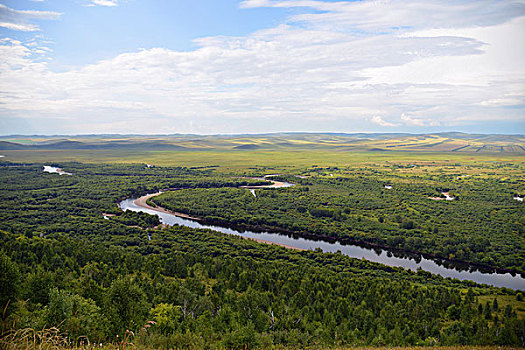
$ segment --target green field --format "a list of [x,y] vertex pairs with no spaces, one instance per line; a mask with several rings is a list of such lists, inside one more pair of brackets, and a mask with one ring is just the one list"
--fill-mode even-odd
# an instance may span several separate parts
[[1,151],[5,161],[24,162],[66,162],[77,161],[91,163],[144,163],[161,166],[185,166],[190,167],[201,166],[219,166],[219,171],[233,171],[252,170],[256,168],[281,171],[289,173],[316,165],[322,167],[365,165],[383,165],[388,162],[393,163],[426,163],[439,162],[445,172],[447,164],[459,163],[463,166],[478,165],[485,163],[503,162],[520,163],[525,162],[525,155],[515,154],[492,154],[462,153],[455,154],[436,152],[429,153],[417,152],[403,152],[355,151],[291,150],[245,151],[234,150],[184,151],[111,150],[9,150]]

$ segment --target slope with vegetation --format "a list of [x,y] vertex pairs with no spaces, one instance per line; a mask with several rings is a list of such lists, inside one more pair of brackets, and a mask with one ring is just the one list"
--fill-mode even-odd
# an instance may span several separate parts
[[241,151],[258,150],[317,150],[368,151],[372,150],[379,151],[446,152],[458,153],[505,154],[525,154],[525,135],[498,135],[470,134],[451,132],[449,133],[423,134],[390,133],[282,133],[243,135],[160,135],[156,136],[142,135],[105,135],[49,137],[38,137],[8,136],[0,137],[0,150],[116,150],[146,150],[151,151],[168,150],[237,150]]

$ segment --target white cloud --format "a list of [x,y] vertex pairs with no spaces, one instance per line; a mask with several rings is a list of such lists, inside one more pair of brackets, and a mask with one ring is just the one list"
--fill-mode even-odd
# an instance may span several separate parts
[[53,20],[58,19],[61,15],[61,13],[49,11],[23,10],[16,10],[8,7],[0,3],[0,27],[8,28],[8,29],[20,31],[38,31],[39,29],[38,25],[28,22],[31,20]]
[[119,0],[93,0],[91,4],[96,5],[109,7],[113,7],[118,5]]
[[38,26],[30,24],[21,24],[6,22],[1,22],[0,20],[0,27],[2,27],[13,30],[22,31],[35,31],[39,30]]
[[160,132],[159,125],[167,132],[246,132],[292,130],[319,130],[346,131],[396,126],[416,130],[423,128],[499,120],[519,121],[525,119],[523,107],[505,109],[510,105],[523,104],[525,87],[523,43],[525,23],[522,2],[480,1],[429,2],[370,1],[348,2],[247,0],[240,5],[245,8],[266,6],[314,8],[312,13],[293,15],[286,23],[241,37],[209,37],[196,40],[197,50],[185,52],[156,48],[122,54],[110,59],[58,73],[50,70],[46,63],[35,59],[35,54],[46,52],[40,46],[5,39],[0,42],[0,73],[3,87],[0,93],[0,116],[48,119],[62,117],[71,132]]
[[525,99],[523,96],[519,97],[520,96],[514,96],[516,97],[508,96],[510,97],[498,98],[482,101],[479,105],[490,107],[497,107],[514,106],[521,105],[525,104]]
[[425,121],[421,119],[413,118],[407,115],[403,114],[401,116],[401,120],[408,126],[425,126]]
[[383,120],[384,119],[380,116],[375,116],[371,118],[371,121],[376,124],[383,127],[395,127],[400,125],[396,124]]
[[525,15],[525,3],[520,0],[499,1],[489,0],[463,1],[417,0],[408,2],[403,0],[373,1],[341,1],[337,2],[298,0],[246,0],[241,3],[241,7],[249,8],[262,7],[282,7],[286,8],[303,7],[314,9],[318,12],[297,15],[292,17],[290,21],[302,22],[310,27],[329,28],[336,30],[353,29],[368,31],[386,31],[409,30],[427,28],[459,28],[475,26],[489,26],[502,23],[512,18]]

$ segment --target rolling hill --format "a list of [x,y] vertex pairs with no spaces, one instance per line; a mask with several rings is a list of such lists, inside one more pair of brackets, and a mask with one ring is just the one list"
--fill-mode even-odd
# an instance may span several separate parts
[[119,150],[236,150],[240,151],[302,149],[312,150],[317,149],[325,149],[345,151],[409,151],[432,152],[513,153],[525,154],[525,135],[477,134],[469,134],[454,132],[429,134],[383,133],[282,133],[260,134],[224,135],[107,135],[51,136],[0,136],[0,150],[84,150]]

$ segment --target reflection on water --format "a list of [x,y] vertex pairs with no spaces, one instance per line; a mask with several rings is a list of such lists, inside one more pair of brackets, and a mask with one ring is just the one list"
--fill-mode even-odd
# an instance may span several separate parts
[[195,221],[179,217],[175,215],[140,207],[134,203],[135,199],[127,199],[119,203],[122,210],[142,211],[143,212],[159,216],[162,223],[169,225],[179,225],[194,228],[209,229],[229,234],[258,239],[294,247],[310,250],[320,249],[325,252],[340,252],[351,257],[360,258],[392,266],[403,267],[415,271],[419,269],[446,277],[456,278],[460,280],[470,280],[475,282],[513,289],[525,290],[525,279],[518,275],[498,273],[489,269],[482,271],[467,265],[460,265],[439,259],[431,260],[416,254],[396,253],[377,248],[373,249],[350,244],[342,244],[338,242],[330,242],[270,232],[241,231],[226,227],[211,225],[205,225]]

